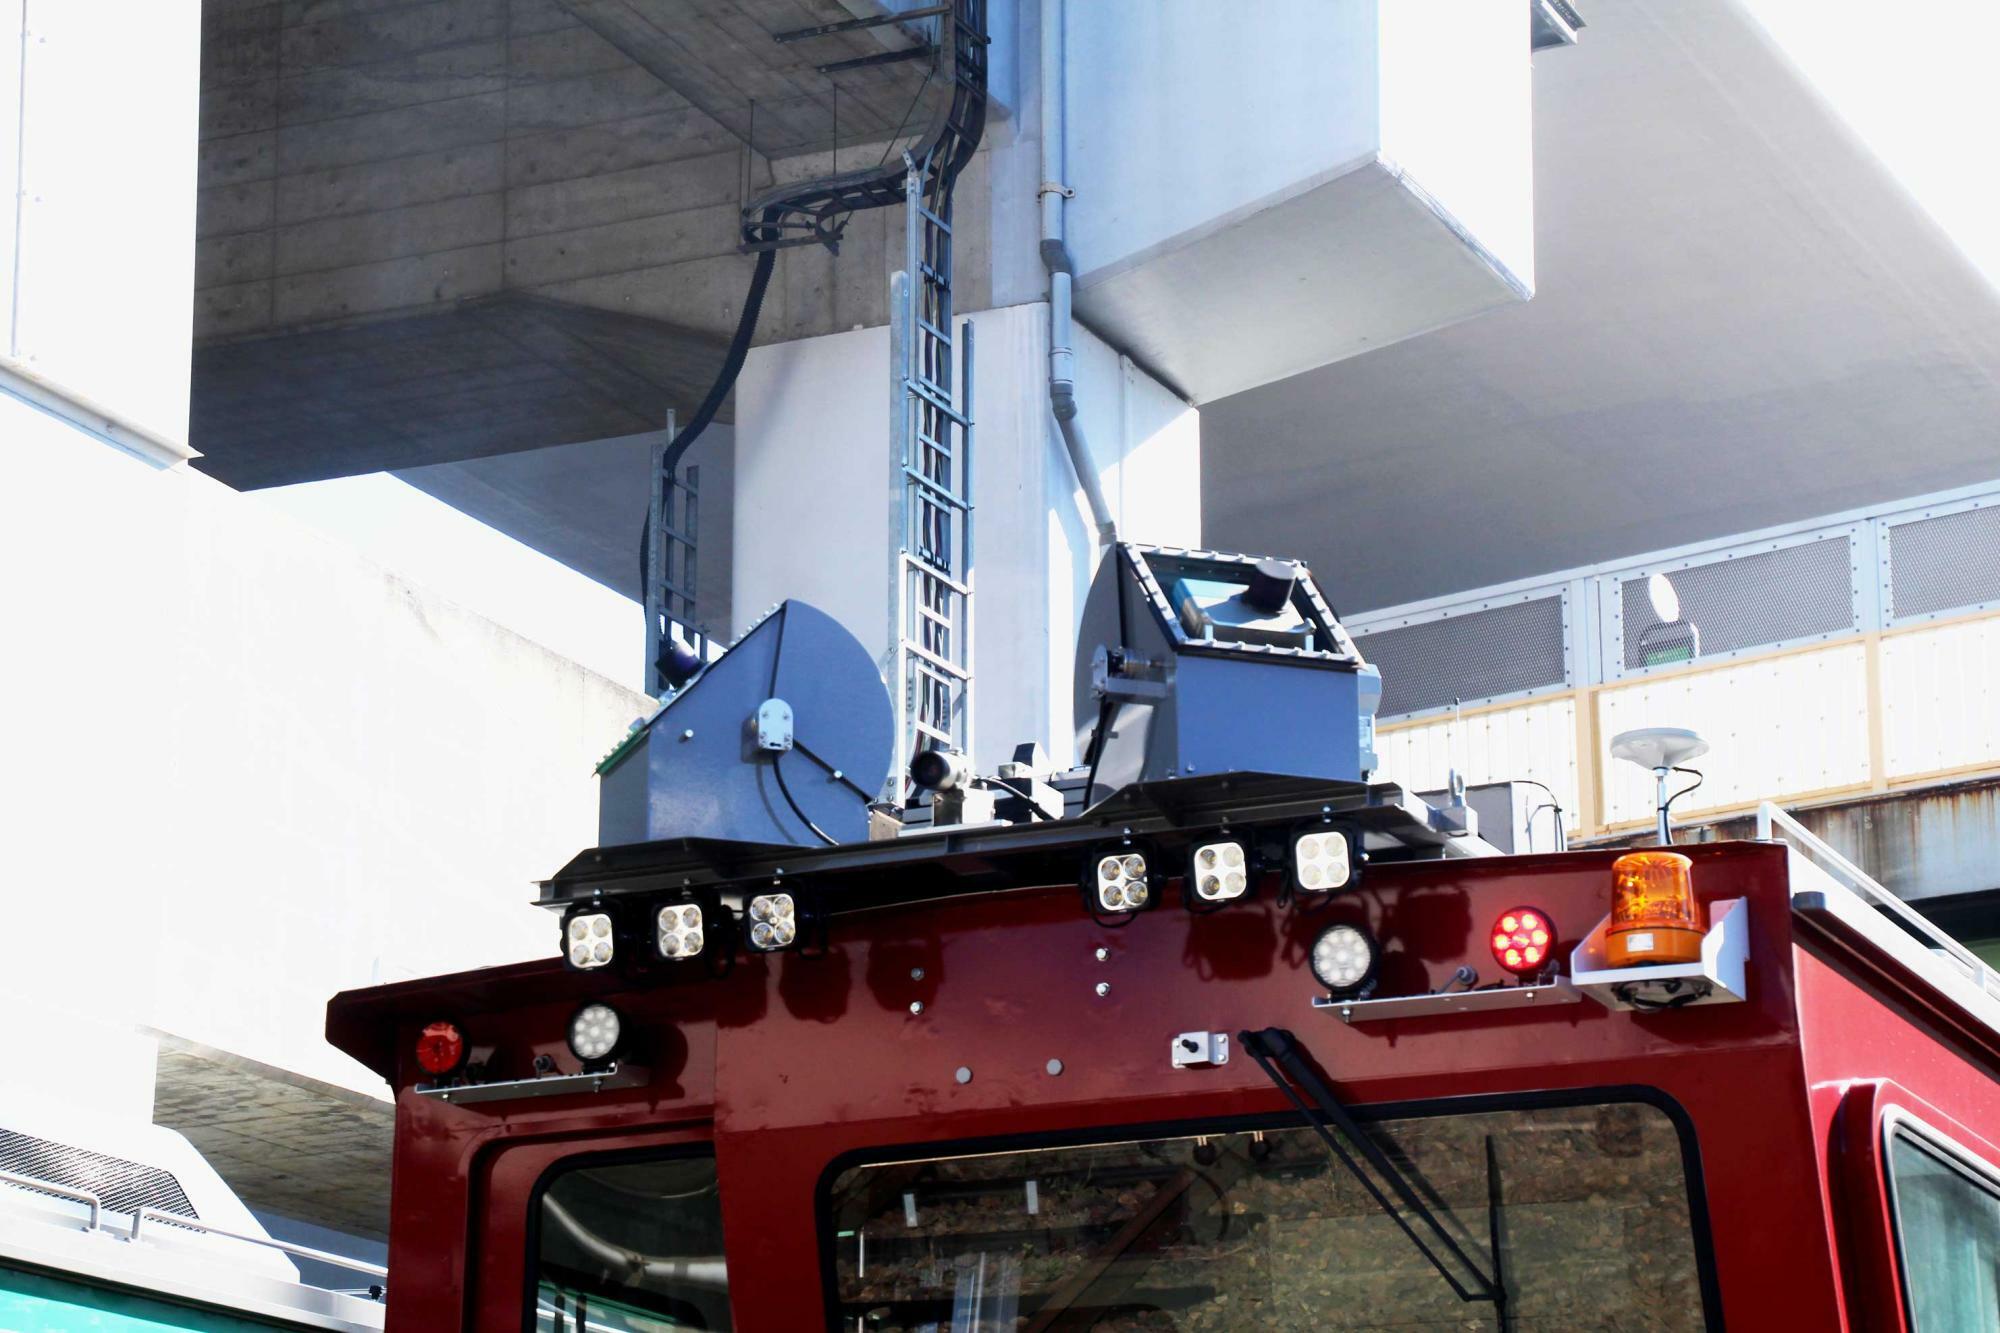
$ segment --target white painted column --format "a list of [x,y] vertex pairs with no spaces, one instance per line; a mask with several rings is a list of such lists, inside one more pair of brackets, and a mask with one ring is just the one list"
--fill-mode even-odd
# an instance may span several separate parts
[[[878,658],[887,652],[888,605],[881,572],[888,563],[892,521],[885,485],[890,437],[887,328],[872,328],[756,348],[737,383],[734,583],[736,628],[777,601],[798,597],[832,614]],[[1075,633],[1098,550],[1089,517],[1047,405],[1047,308],[1038,303],[972,314],[976,347],[974,493],[976,508],[974,684],[976,762],[989,771],[1020,741],[1040,740],[1060,766],[1073,762],[1071,678]],[[1200,545],[1200,449],[1198,412],[1087,331],[1079,341],[1079,401],[1103,485],[1125,539],[1173,545]]]
[[121,0],[0,0],[0,177],[7,185],[0,235],[0,371],[14,391],[70,416],[156,463],[187,457],[196,199],[201,6],[191,0],[136,4]]

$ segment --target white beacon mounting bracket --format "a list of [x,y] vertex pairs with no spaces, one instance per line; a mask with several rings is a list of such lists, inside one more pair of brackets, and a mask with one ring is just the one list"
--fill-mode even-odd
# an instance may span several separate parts
[[1569,971],[1572,985],[1611,1009],[1650,1012],[1708,1004],[1739,1002],[1748,997],[1746,980],[1749,943],[1748,903],[1743,899],[1722,899],[1709,904],[1709,928],[1703,937],[1700,960],[1677,964],[1649,964],[1612,969],[1608,964],[1607,939],[1610,917],[1606,916],[1572,952]]

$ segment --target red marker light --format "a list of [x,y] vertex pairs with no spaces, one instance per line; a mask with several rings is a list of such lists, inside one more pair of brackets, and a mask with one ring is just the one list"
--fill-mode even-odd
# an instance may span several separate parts
[[1517,907],[1502,914],[1493,928],[1491,947],[1496,961],[1508,971],[1520,975],[1537,972],[1544,966],[1552,950],[1555,937],[1555,925],[1546,913],[1537,908]]
[[464,1062],[467,1050],[463,1035],[454,1023],[438,1021],[426,1025],[419,1034],[416,1043],[416,1056],[419,1066],[432,1076],[443,1076],[456,1071]]

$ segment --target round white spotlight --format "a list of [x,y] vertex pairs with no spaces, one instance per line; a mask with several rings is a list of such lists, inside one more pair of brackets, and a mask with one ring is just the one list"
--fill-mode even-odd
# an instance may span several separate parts
[[1346,923],[1338,923],[1325,928],[1315,940],[1309,964],[1315,976],[1332,996],[1347,997],[1362,992],[1373,982],[1379,960],[1379,944],[1364,927]]
[[567,1043],[572,1053],[587,1067],[599,1066],[609,1062],[618,1050],[623,1036],[621,1016],[610,1005],[592,1001],[580,1007],[571,1017],[566,1034]]

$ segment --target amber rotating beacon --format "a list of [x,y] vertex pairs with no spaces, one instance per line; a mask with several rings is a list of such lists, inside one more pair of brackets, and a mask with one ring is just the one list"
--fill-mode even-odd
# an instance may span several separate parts
[[1606,956],[1610,968],[1699,961],[1704,933],[1694,895],[1689,857],[1672,851],[1648,850],[1621,855],[1613,865],[1612,911],[1606,933]]

